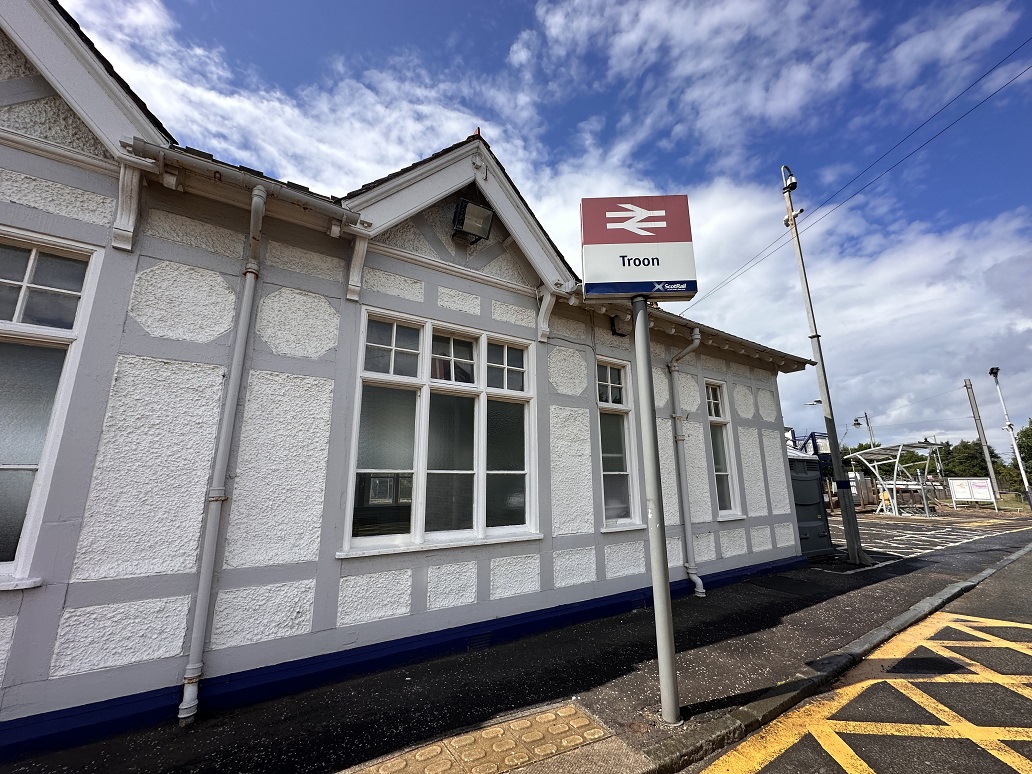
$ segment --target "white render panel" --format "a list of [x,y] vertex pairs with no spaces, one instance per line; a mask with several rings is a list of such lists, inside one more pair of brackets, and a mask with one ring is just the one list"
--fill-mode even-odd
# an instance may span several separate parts
[[428,567],[427,609],[431,610],[473,604],[477,601],[477,561],[464,562]]
[[403,616],[410,614],[411,606],[412,574],[411,568],[377,573],[344,577],[340,580],[337,626],[346,626],[371,621]]
[[406,220],[396,225],[379,235],[376,240],[377,242],[416,254],[432,257],[438,257],[434,249],[411,221]]
[[219,366],[123,355],[118,357],[72,573],[72,580],[90,580],[194,571],[221,403],[224,369]]
[[256,325],[256,332],[267,343],[274,353],[287,356],[316,359],[337,346],[340,316],[324,296],[289,288],[281,288],[261,300]]
[[218,593],[215,605],[210,645],[212,649],[226,648],[308,633],[311,629],[314,605],[315,583],[314,579],[295,582],[225,590]]
[[549,437],[551,461],[551,481],[552,529],[553,535],[562,535],[594,532],[595,522],[593,491],[593,466],[589,425],[589,409],[550,406],[550,428]]
[[684,564],[684,556],[682,548],[682,541],[680,537],[668,537],[666,540],[667,557],[669,566],[679,566]]
[[755,381],[769,384],[774,382],[776,377],[776,372],[760,368],[753,367],[752,372],[752,376]]
[[55,95],[31,101],[0,107],[0,127],[15,132],[62,146],[104,159],[112,160],[112,156],[71,107],[60,96]]
[[727,530],[720,533],[720,544],[722,556],[726,557],[730,557],[747,553],[746,532],[744,528],[740,529]]
[[520,261],[512,255],[505,253],[487,265],[482,270],[484,274],[525,287],[535,287],[535,283],[530,279],[526,275]]
[[746,513],[750,516],[768,515],[766,496],[766,484],[761,457],[759,439],[759,430],[754,427],[739,427],[738,432],[738,448],[742,466],[746,504]]
[[678,386],[682,413],[687,414],[695,411],[699,408],[701,401],[701,394],[697,377],[693,374],[678,372]]
[[775,540],[777,547],[790,546],[795,545],[795,532],[791,523],[786,522],[774,525]]
[[438,306],[448,309],[474,315],[481,315],[481,300],[480,296],[464,292],[456,289],[440,286],[438,290]]
[[595,340],[597,345],[619,350],[631,350],[633,340],[631,335],[619,336],[612,333],[609,327],[609,317],[603,315],[601,319],[605,320],[605,326],[596,326],[595,331]]
[[243,567],[302,562],[316,559],[321,528],[329,439],[333,382],[327,379],[256,370],[251,372],[240,434],[239,448],[226,537],[225,567]]
[[750,378],[750,368],[748,365],[734,361],[731,361],[731,373],[735,376]]
[[533,310],[513,305],[498,301],[492,301],[492,318],[498,321],[505,322],[523,327],[536,328],[536,312]]
[[559,338],[569,339],[580,342],[586,341],[588,328],[585,322],[564,317],[558,315],[553,312],[550,318],[549,323],[550,332],[552,336]]
[[269,265],[339,283],[343,282],[343,272],[344,262],[342,258],[312,252],[292,245],[270,240],[266,255],[266,261]]
[[0,201],[6,201],[82,221],[106,226],[112,223],[115,211],[115,202],[113,198],[14,172],[0,168]]
[[152,336],[177,340],[206,343],[231,330],[235,313],[235,292],[218,272],[166,261],[161,262],[139,273],[134,282],[128,313]]
[[149,210],[143,229],[145,234],[186,245],[212,253],[234,258],[242,258],[247,238],[244,234],[221,227],[162,210]]
[[58,629],[50,673],[52,678],[178,656],[183,653],[191,597],[186,596],[68,609],[63,611]]
[[658,366],[656,367],[665,372],[665,366],[667,358],[667,349],[666,345],[650,340],[650,350],[652,357],[656,360],[662,361],[663,366]]
[[698,523],[712,521],[713,515],[710,493],[710,469],[706,450],[703,423],[695,421],[686,421],[684,425],[685,429],[685,450],[690,516],[692,523]]
[[726,372],[727,368],[727,361],[723,359],[703,354],[705,355],[701,355],[701,364],[704,369],[716,372]]
[[497,599],[540,591],[540,558],[538,554],[495,558],[491,562],[491,599]]
[[593,583],[596,579],[596,559],[594,546],[585,548],[569,549],[560,550],[553,552],[554,578],[554,586],[558,588],[587,583]]
[[640,574],[645,573],[645,556],[644,543],[640,541],[629,543],[605,545],[605,566],[607,579]]
[[697,563],[715,560],[716,556],[715,538],[713,532],[692,534],[694,554]]
[[666,407],[670,399],[670,378],[669,373],[665,368],[653,367],[652,371],[653,377],[653,395],[655,407],[659,409]]
[[580,352],[566,347],[554,346],[548,356],[548,364],[549,380],[554,389],[561,394],[576,396],[582,395],[588,384],[588,374],[587,365],[584,355]]
[[753,552],[772,550],[771,528],[768,526],[759,526],[750,528],[750,537]]
[[771,502],[774,514],[791,513],[791,504],[787,482],[784,440],[782,433],[776,430],[763,430],[763,448],[766,461],[767,479]]
[[676,452],[673,435],[673,420],[666,418],[660,418],[656,420],[662,495],[664,510],[664,524],[669,525],[681,524],[681,520],[677,474]]
[[0,80],[8,80],[35,75],[40,72],[29,61],[22,52],[4,32],[0,30]]
[[412,301],[422,302],[424,298],[424,285],[422,281],[373,268],[368,266],[363,268],[363,286],[370,290]]
[[7,662],[10,655],[12,641],[17,621],[17,616],[0,617],[0,684],[2,684]]
[[756,394],[759,412],[762,419],[766,421],[774,421],[777,416],[778,406],[773,392],[765,389],[758,389]]
[[739,417],[746,419],[752,419],[756,412],[752,391],[748,386],[740,384],[735,384],[732,391],[735,409]]

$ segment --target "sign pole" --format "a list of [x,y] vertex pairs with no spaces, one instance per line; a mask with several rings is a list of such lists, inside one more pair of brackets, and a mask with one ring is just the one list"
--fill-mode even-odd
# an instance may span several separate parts
[[676,669],[670,588],[659,460],[658,440],[653,385],[649,320],[646,296],[636,296],[632,299],[638,415],[643,449],[648,528],[661,700],[663,721],[671,725],[682,724]]

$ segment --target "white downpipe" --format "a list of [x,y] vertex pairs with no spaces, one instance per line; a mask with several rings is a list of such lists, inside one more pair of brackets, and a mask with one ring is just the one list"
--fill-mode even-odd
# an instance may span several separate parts
[[672,408],[675,431],[675,448],[679,501],[679,506],[685,538],[688,577],[695,585],[694,595],[698,597],[706,597],[706,592],[697,571],[688,506],[688,489],[686,467],[684,421],[680,399],[678,379],[677,378],[679,362],[701,344],[700,328],[695,327],[692,334],[692,342],[673,357],[667,367],[670,374]]
[[198,687],[202,675],[204,650],[210,606],[216,550],[223,508],[228,465],[242,378],[243,366],[254,302],[255,288],[259,270],[258,257],[267,192],[264,186],[256,185],[252,190],[251,211],[248,256],[243,273],[244,281],[237,321],[221,419],[218,432],[210,486],[208,491],[206,521],[201,554],[197,594],[193,617],[189,652],[183,685],[183,697],[178,714],[180,725],[190,724],[196,714],[198,703]]

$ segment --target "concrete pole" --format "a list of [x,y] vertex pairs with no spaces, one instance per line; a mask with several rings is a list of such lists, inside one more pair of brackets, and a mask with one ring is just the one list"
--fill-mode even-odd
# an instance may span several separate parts
[[659,461],[659,452],[652,370],[649,321],[646,296],[637,296],[632,299],[638,415],[643,451],[649,541],[662,712],[662,720],[669,725],[678,725],[682,723],[676,670],[669,575]]
[[1004,429],[1008,430],[1011,438],[1015,459],[1017,462],[1024,486],[1026,499],[1032,508],[1032,493],[1024,464],[1020,454],[1013,423],[1010,421],[1002,393],[998,378],[999,368],[994,367],[990,370],[990,374],[994,379],[997,388],[1005,418],[1006,423]]
[[988,445],[976,401],[971,380],[966,378],[963,383],[966,389],[972,411],[977,433],[980,441],[990,477],[994,498],[999,499],[1000,492],[993,465]]
[[802,210],[794,211],[791,195],[797,184],[788,167],[782,166],[783,188],[787,212],[784,224],[792,230],[809,324],[813,355],[816,367],[821,403],[824,413],[834,475],[838,492],[849,561],[849,563],[870,566],[874,563],[862,548],[858,524],[849,480],[845,475],[824,363],[820,339],[817,329],[796,220]]

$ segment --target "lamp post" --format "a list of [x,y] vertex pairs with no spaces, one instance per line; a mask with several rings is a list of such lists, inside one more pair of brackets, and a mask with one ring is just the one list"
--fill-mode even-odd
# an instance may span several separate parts
[[797,188],[797,181],[788,166],[782,165],[783,191],[787,213],[783,224],[792,230],[809,324],[813,355],[816,366],[821,404],[823,409],[834,475],[838,492],[849,561],[853,564],[872,565],[872,561],[862,549],[860,536],[850,482],[846,476],[843,465],[819,336],[817,328],[806,273],[796,219],[803,209],[794,210],[791,193]]
[[1000,371],[999,367],[993,367],[989,369],[989,375],[993,377],[1000,399],[1006,423],[1004,427],[1010,434],[1015,458],[1017,462],[1024,486],[1026,498],[1032,508],[1032,495],[1027,474],[1020,453],[1013,424],[1010,420],[1006,407],[999,382],[998,376]]
[[[871,426],[867,412],[864,411],[863,418],[869,432],[871,448],[875,448],[876,444],[872,426]],[[853,421],[853,426],[856,428],[861,428],[860,417],[855,417]]]

